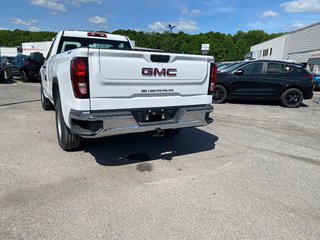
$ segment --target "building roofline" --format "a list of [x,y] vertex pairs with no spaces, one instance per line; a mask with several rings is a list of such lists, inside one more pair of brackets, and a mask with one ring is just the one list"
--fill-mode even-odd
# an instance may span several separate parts
[[284,34],[275,38],[270,39],[270,40],[265,41],[252,46],[250,47],[255,47],[261,45],[259,44],[264,44],[270,41],[272,41],[279,38],[293,34],[297,32],[302,31],[309,28],[319,25],[320,25],[320,22],[318,22],[313,24],[312,24],[308,26],[295,30]]
[[288,33],[286,34],[292,34],[297,32],[302,31],[304,30],[315,26],[320,25],[320,22],[318,22],[313,24],[312,24],[308,26],[295,30]]
[[255,47],[260,45],[274,40],[279,38],[284,37],[288,35],[288,33],[286,33],[284,34],[279,36],[268,40],[257,44],[250,47]]

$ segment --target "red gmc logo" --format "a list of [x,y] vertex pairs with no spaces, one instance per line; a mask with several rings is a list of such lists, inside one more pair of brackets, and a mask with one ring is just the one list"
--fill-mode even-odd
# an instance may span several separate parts
[[177,75],[177,69],[168,69],[164,68],[160,69],[156,68],[142,68],[141,73],[144,76],[161,76],[176,77]]

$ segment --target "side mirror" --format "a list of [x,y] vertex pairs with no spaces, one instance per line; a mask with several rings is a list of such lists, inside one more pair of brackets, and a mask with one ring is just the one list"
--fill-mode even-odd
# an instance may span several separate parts
[[235,74],[235,75],[239,76],[244,74],[244,71],[241,69],[239,69],[234,72]]

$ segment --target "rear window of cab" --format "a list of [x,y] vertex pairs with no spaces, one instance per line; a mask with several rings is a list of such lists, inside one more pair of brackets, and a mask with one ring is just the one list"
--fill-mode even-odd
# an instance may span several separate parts
[[285,73],[293,71],[293,70],[292,66],[282,63],[268,63],[267,69],[267,73],[270,74],[275,73],[273,74]]
[[57,54],[65,52],[74,49],[84,47],[94,48],[105,49],[110,49],[127,50],[131,49],[131,47],[128,41],[120,41],[105,39],[86,38],[68,37],[62,37],[60,42],[58,48]]

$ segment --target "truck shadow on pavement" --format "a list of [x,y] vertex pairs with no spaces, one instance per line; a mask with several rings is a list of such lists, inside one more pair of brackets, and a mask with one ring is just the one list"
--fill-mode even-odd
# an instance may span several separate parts
[[[278,106],[283,107],[280,101],[274,100],[236,100],[232,99],[234,100],[228,100],[228,103],[231,104],[235,104],[252,105],[271,106]],[[304,102],[298,107],[304,107],[302,108],[309,107],[305,102]]]
[[182,129],[180,134],[172,138],[155,138],[145,133],[133,134],[109,137],[100,139],[83,139],[81,148],[86,152],[90,153],[95,159],[97,163],[103,166],[118,166],[150,161],[157,160],[162,160],[171,161],[174,157],[213,150],[215,148],[215,144],[219,139],[218,137],[207,132],[196,128]]
[[0,81],[0,84],[12,84],[17,83],[15,80],[11,79],[5,79],[2,81]]

